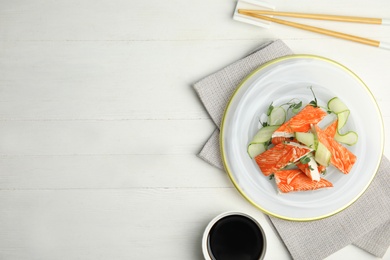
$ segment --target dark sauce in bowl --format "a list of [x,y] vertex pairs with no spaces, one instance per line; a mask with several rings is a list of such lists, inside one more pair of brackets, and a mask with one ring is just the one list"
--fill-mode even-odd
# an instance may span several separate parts
[[211,258],[215,260],[257,260],[262,258],[265,245],[262,229],[255,222],[246,216],[238,215],[229,215],[222,218],[215,223],[211,229],[208,236],[208,250]]

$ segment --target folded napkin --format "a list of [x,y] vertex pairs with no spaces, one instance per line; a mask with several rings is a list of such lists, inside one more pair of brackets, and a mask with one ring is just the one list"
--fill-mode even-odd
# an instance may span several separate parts
[[[320,220],[305,222],[297,222],[284,220],[269,216],[269,218],[285,244],[293,259],[323,259],[349,244],[353,244],[378,257],[383,257],[390,244],[390,163],[388,159],[383,157],[378,173],[365,193],[354,203],[349,207],[336,215]],[[252,71],[267,61],[283,56],[291,55],[292,51],[280,40],[276,40],[264,44],[240,60],[195,83],[194,87],[201,100],[217,127],[200,152],[198,157],[223,170],[219,147],[219,128],[225,107],[231,95],[240,82]]]

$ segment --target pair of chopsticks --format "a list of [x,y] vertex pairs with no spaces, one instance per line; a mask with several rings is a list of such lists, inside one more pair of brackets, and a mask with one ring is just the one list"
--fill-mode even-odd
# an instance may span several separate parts
[[321,28],[294,22],[288,21],[267,16],[267,15],[280,16],[292,17],[297,18],[302,18],[322,20],[336,21],[343,22],[350,22],[372,24],[377,24],[390,25],[390,20],[386,19],[378,18],[372,18],[349,16],[328,15],[324,14],[311,14],[301,13],[283,12],[264,10],[255,10],[239,9],[238,12],[240,14],[285,25],[309,31],[339,38],[356,42],[368,45],[382,48],[386,49],[390,49],[390,44],[371,39],[361,37]]

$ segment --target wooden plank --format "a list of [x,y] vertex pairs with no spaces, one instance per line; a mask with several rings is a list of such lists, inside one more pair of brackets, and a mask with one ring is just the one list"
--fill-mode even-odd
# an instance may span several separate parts
[[[163,1],[153,0],[146,4],[142,1],[127,1],[123,0],[91,2],[74,0],[50,2],[42,0],[32,1],[9,1],[1,3],[0,14],[0,34],[5,40],[40,41],[87,40],[91,41],[100,40],[176,40],[233,39],[248,39],[247,35],[269,37],[273,32],[286,38],[325,38],[320,35],[303,32],[280,26],[273,26],[271,32],[231,20],[236,1],[216,0],[207,2],[197,1],[189,3],[178,0]],[[388,2],[384,0],[373,1],[358,0],[319,2],[314,5],[310,0],[301,0],[299,4],[278,0],[272,2],[279,10],[288,11],[299,11],[336,14],[351,14],[350,7],[353,6],[353,15],[380,17],[389,17],[389,13]],[[350,26],[350,33],[359,32],[366,36],[387,36],[387,31],[380,27]],[[321,25],[335,28],[340,27],[338,23],[321,23]]]
[[236,210],[248,213],[255,217],[265,229],[270,248],[268,255],[272,260],[276,255],[288,260],[288,254],[262,213],[248,203],[232,188],[150,188],[152,189],[106,190],[69,190],[55,191],[51,190],[31,191],[14,191],[0,192],[0,242],[0,255],[2,259],[82,259],[86,260],[115,259],[202,259],[201,240],[203,232],[208,222],[215,216],[226,211]]
[[105,154],[109,155],[138,154],[197,154],[216,127],[210,120],[129,120],[126,121],[9,121],[1,123],[0,132],[0,154],[4,156],[11,155],[98,155]]
[[[0,58],[0,92],[0,119],[23,120],[74,120],[97,119],[113,120],[134,119],[204,119],[209,117],[191,85],[211,73],[244,56],[259,44],[256,40],[227,42],[222,48],[219,42],[107,42],[58,42],[54,44],[50,42],[0,42],[0,49],[4,49]],[[241,49],[245,51],[236,51],[236,55],[226,55],[230,52]]]
[[224,172],[203,161],[194,154],[154,155],[74,155],[52,156],[48,155],[42,156],[10,156],[0,157],[0,165],[1,169],[0,180],[1,185],[0,190],[29,190],[46,189],[50,190],[67,189],[127,189],[140,187],[146,188],[200,187],[204,188],[217,187],[232,187],[232,183]]
[[[222,43],[217,41],[193,42],[81,42],[0,42],[1,53],[0,58],[0,120],[91,120],[164,119],[208,119],[208,115],[192,87],[193,83],[244,56],[267,39],[229,41]],[[390,116],[390,96],[385,93],[390,77],[386,70],[390,65],[390,59],[386,58],[390,52],[352,43],[340,44],[339,40],[328,39],[324,40],[313,40],[302,39],[284,41],[297,53],[306,53],[318,55],[333,59],[348,67],[364,80],[377,98],[385,116]],[[367,70],[367,64],[375,64],[379,59],[383,63],[376,69],[381,78]],[[349,51],[360,52],[359,56],[349,55]],[[149,55],[153,56],[152,60],[146,59]],[[361,58],[367,62],[361,63]]]
[[[309,53],[329,57],[349,67],[363,79],[377,98],[383,114],[387,137],[390,124],[389,80],[390,52],[350,43],[276,25],[267,30],[233,21],[231,17],[235,2],[222,0],[185,2],[176,0],[164,1],[76,1],[37,1],[1,1],[0,6],[0,227],[0,259],[201,259],[200,241],[203,230],[209,220],[223,211],[234,210],[246,212],[256,217],[266,229],[269,245],[267,259],[290,259],[287,251],[262,214],[243,199],[233,187],[224,173],[210,166],[195,156],[215,128],[191,87],[192,83],[243,56],[268,39],[282,38],[296,53]],[[273,0],[279,10],[318,12],[344,14],[353,6],[353,15],[390,17],[388,0],[369,1],[365,0],[326,1],[313,4],[311,0],[291,1]],[[326,27],[390,42],[388,28],[382,27],[313,23]],[[329,259],[375,259],[370,255],[350,246],[332,255]],[[385,154],[389,156],[390,142],[386,141]]]

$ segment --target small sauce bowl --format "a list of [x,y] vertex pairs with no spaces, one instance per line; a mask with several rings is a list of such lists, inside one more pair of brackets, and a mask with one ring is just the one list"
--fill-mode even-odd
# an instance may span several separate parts
[[205,229],[202,240],[202,246],[203,254],[206,260],[231,260],[235,259],[246,260],[260,260],[264,258],[266,251],[266,239],[264,231],[258,222],[253,218],[246,214],[238,212],[227,212],[219,215],[212,220]]

